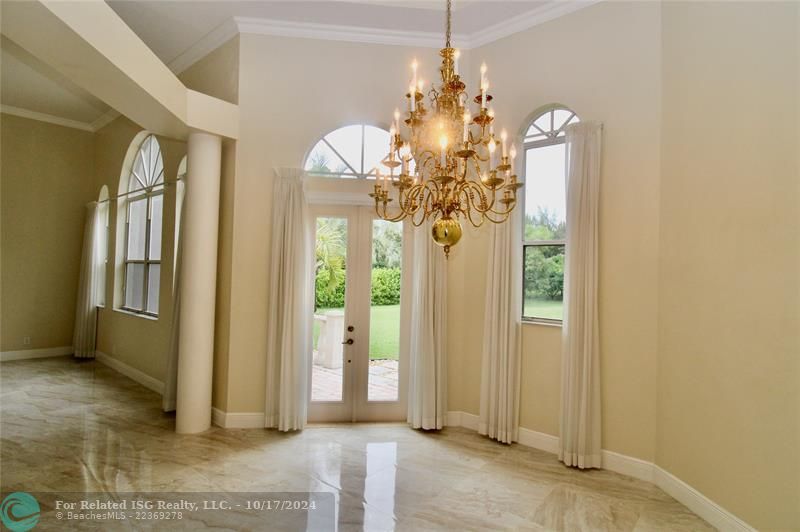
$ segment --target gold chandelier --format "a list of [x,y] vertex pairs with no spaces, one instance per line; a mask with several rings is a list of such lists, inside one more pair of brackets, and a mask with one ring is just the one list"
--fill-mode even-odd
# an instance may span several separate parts
[[[462,233],[460,218],[467,219],[475,228],[487,221],[500,224],[508,219],[516,204],[517,190],[522,186],[514,172],[515,147],[508,149],[507,134],[502,130],[499,142],[494,133],[494,112],[488,105],[492,100],[486,75],[486,64],[482,65],[479,95],[473,98],[479,112],[473,117],[467,108],[468,97],[458,71],[459,52],[451,47],[451,0],[447,0],[446,21],[446,46],[439,51],[442,58],[440,70],[442,84],[438,89],[434,85],[429,92],[431,112],[425,107],[422,81],[417,78],[417,61],[412,63],[413,77],[407,94],[408,108],[406,138],[400,133],[400,111],[395,109],[393,125],[390,130],[390,153],[382,162],[388,169],[388,175],[378,171],[373,194],[376,211],[380,218],[391,221],[398,221],[408,218],[416,227],[433,218],[432,237],[448,257],[450,248],[460,240]],[[389,204],[396,201],[397,208],[390,208]],[[415,167],[413,174],[410,170],[412,159]],[[400,168],[399,176],[393,175]]]

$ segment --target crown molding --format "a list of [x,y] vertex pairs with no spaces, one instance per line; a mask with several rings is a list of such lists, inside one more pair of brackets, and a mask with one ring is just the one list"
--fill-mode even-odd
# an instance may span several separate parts
[[[175,74],[179,74],[238,34],[251,34],[377,44],[432,48],[439,49],[443,44],[442,32],[422,32],[304,22],[298,22],[249,17],[233,17],[207,34],[170,62],[168,66]],[[501,22],[471,34],[454,34],[453,46],[467,50],[476,48],[592,5],[603,0],[551,0],[542,5],[507,21]]]
[[114,120],[120,116],[120,113],[113,109],[108,109],[110,110],[99,117],[90,124],[91,131],[95,132],[104,127]]
[[234,19],[228,19],[219,26],[207,34],[171,61],[167,65],[174,74],[180,74],[192,65],[218,48],[239,34],[239,29]]
[[93,132],[92,125],[88,123],[56,116],[44,113],[29,110],[3,104],[0,107],[0,112],[7,114],[29,119],[53,124],[70,128]]
[[117,111],[110,109],[91,123],[68,119],[48,114],[3,104],[0,107],[0,112],[11,115],[52,124],[90,132],[94,133],[121,115]]
[[531,28],[598,3],[603,0],[578,0],[564,1],[552,0],[544,4],[512,19],[498,23],[474,33],[469,36],[469,48],[476,48]]
[[[234,21],[240,33],[339,41],[376,44],[441,48],[443,43],[443,34],[438,32],[421,32],[352,26],[335,25],[303,22],[295,22],[246,17],[234,17]],[[467,48],[468,38],[463,35],[455,34],[453,38],[454,46]]]

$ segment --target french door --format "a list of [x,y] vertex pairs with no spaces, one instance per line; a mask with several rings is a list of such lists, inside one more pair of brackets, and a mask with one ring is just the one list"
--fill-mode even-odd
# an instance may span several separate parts
[[406,419],[406,394],[405,325],[408,321],[401,299],[403,259],[403,223],[377,219],[373,208],[358,206],[312,206],[311,213],[315,230],[315,304],[313,320],[313,357],[310,373],[309,422],[393,421]]

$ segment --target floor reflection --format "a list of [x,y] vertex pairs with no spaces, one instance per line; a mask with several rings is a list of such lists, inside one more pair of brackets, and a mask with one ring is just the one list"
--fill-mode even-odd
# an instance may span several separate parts
[[[165,492],[326,492],[335,494],[337,530],[484,530],[488,529],[605,530],[712,530],[705,522],[653,485],[606,471],[581,472],[563,467],[553,455],[525,447],[500,445],[463,428],[432,433],[412,430],[401,424],[318,425],[298,433],[286,434],[270,430],[227,430],[215,428],[198,435],[174,434],[174,416],[161,413],[159,396],[97,362],[78,363],[64,357],[3,363],[0,373],[0,487],[3,491],[94,492],[154,491]],[[272,530],[266,516],[260,526],[241,525],[249,530]],[[325,530],[324,524],[310,521],[302,525],[308,530]],[[227,527],[235,529],[238,521],[233,517]]]

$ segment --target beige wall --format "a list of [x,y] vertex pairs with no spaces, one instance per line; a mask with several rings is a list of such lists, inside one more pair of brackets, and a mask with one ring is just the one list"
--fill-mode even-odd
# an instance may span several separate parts
[[658,430],[657,463],[760,530],[800,529],[800,236],[800,178],[797,155],[800,150],[798,131],[798,3],[735,3],[731,4],[667,3],[663,12],[663,111],[659,305]]
[[[93,136],[89,132],[3,114],[0,118],[0,158],[2,229],[0,312],[0,350],[5,351],[71,346],[85,215],[85,204],[96,198],[98,192],[93,185]],[[25,336],[30,337],[30,345],[22,343]]]
[[[473,63],[487,62],[498,123],[515,133],[527,125],[527,117],[539,107],[557,102],[572,108],[582,119],[604,122],[604,139],[600,216],[600,315],[603,436],[603,448],[647,460],[654,460],[656,431],[657,297],[660,71],[660,8],[658,4],[605,2],[472,51]],[[485,232],[470,231],[451,256],[450,306],[451,359],[459,358],[457,373],[451,375],[451,409],[478,414],[486,254]],[[558,434],[561,327],[525,324],[523,330],[521,426],[540,432]]]
[[[162,243],[162,260],[159,301],[159,317],[155,319],[140,316],[113,308],[115,283],[121,279],[121,272],[116,268],[114,258],[117,254],[117,237],[123,233],[116,228],[119,222],[124,223],[124,218],[118,221],[117,202],[110,202],[109,226],[109,248],[110,266],[107,273],[106,296],[107,307],[100,310],[98,334],[98,350],[134,368],[163,383],[165,377],[172,313],[172,286],[174,258],[174,233],[175,185],[168,184],[165,189],[164,217]],[[121,116],[94,134],[94,171],[95,189],[99,191],[102,185],[107,185],[111,196],[119,193],[118,189],[125,156],[131,143],[142,128]],[[165,180],[169,182],[176,180],[179,162],[186,152],[185,142],[158,137],[164,162]]]

